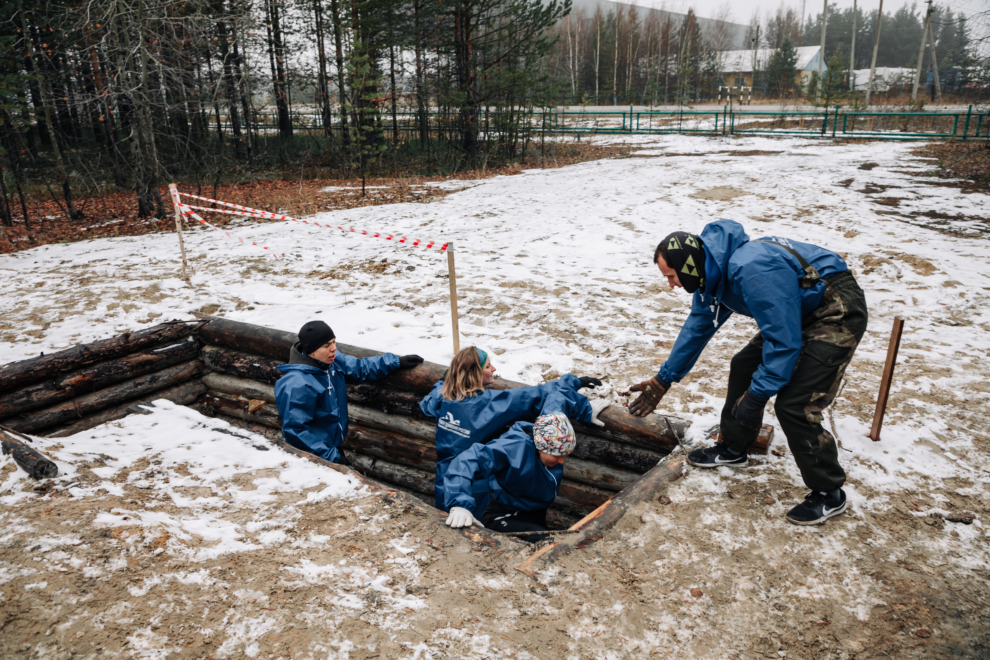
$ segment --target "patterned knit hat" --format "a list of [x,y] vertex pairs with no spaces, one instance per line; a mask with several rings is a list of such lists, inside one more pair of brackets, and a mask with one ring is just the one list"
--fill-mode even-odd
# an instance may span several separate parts
[[567,456],[576,448],[576,437],[575,432],[568,418],[562,413],[539,415],[534,425],[533,434],[536,450],[554,456]]
[[692,294],[699,289],[705,291],[705,261],[706,257],[702,241],[698,236],[684,232],[675,232],[665,237],[658,248],[658,252],[664,259],[668,266],[676,272],[679,280],[685,291]]

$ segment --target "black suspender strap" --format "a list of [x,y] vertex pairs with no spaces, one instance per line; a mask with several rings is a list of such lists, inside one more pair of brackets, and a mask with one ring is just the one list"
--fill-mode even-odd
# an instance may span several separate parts
[[812,266],[796,251],[787,245],[767,239],[756,239],[760,242],[776,245],[785,249],[797,258],[805,274],[799,280],[799,285],[803,288],[811,288],[818,284],[821,278],[817,270]]

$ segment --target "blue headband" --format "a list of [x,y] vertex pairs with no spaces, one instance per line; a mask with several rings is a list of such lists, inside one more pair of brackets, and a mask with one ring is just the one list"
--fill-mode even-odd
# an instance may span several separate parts
[[476,348],[482,369],[484,367],[488,359],[488,354],[483,350],[479,348]]

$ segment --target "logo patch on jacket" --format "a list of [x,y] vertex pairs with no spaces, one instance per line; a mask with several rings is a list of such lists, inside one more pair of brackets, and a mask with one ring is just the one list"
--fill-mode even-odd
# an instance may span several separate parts
[[460,421],[455,419],[452,414],[453,413],[447,412],[443,417],[438,420],[438,426],[442,429],[456,434],[466,438],[470,437],[470,430],[461,428]]

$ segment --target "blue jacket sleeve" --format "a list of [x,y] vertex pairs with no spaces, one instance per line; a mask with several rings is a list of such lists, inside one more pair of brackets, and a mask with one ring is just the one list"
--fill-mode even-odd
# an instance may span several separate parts
[[499,470],[508,467],[509,460],[507,455],[488,445],[474,444],[455,458],[449,465],[444,477],[443,485],[445,493],[445,506],[448,511],[454,506],[472,510],[476,504],[472,491],[472,483],[477,480],[487,480]]
[[423,414],[436,420],[439,416],[440,407],[442,403],[442,392],[444,384],[443,379],[435,384],[428,395],[421,400],[419,407]]
[[790,266],[782,260],[775,260],[776,267],[769,267],[764,263],[758,268],[743,268],[735,280],[737,293],[742,296],[759,327],[764,340],[763,362],[754,375],[749,389],[753,395],[765,398],[772,397],[789,382],[800,353],[802,343],[801,298],[798,280]]
[[377,380],[385,377],[399,368],[399,356],[389,353],[385,353],[381,356],[359,359],[339,352],[334,360],[343,373],[347,383],[358,383],[369,380]]
[[591,422],[593,412],[588,398],[577,391],[580,387],[580,381],[578,377],[572,374],[567,374],[551,384],[556,386],[552,392],[547,396],[541,408],[540,414],[562,413],[570,419],[587,423]]
[[[328,445],[324,433],[315,433],[311,427],[315,416],[317,401],[320,391],[315,384],[304,378],[291,377],[279,379],[276,389],[276,403],[282,418],[282,433],[290,444],[299,448],[303,448],[320,457],[332,462],[339,460],[339,454],[336,448]],[[335,399],[330,397],[331,406],[336,406]]]
[[711,338],[733,313],[726,306],[720,305],[716,312],[702,302],[702,295],[697,291],[693,298],[691,311],[680,332],[670,353],[658,373],[658,378],[667,383],[676,383],[689,373]]
[[[579,385],[576,377],[569,375],[559,380],[535,386],[521,387],[495,392],[487,404],[486,412],[492,416],[489,428],[499,428],[529,417],[535,417],[541,413],[544,405],[548,398],[559,389],[568,388],[576,391],[575,382]],[[572,377],[574,382],[567,379]]]

